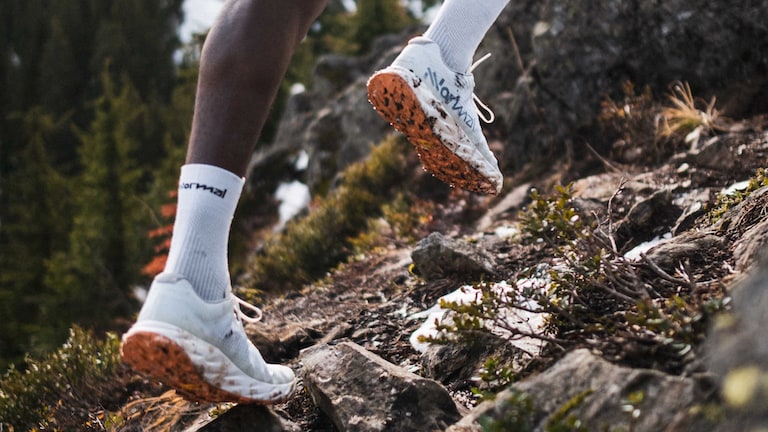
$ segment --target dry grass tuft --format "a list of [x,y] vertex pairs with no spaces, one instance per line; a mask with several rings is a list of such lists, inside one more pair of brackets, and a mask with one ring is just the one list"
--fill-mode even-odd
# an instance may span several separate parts
[[686,82],[677,81],[671,85],[671,92],[667,97],[672,106],[662,108],[657,126],[657,133],[660,138],[667,140],[676,140],[681,138],[685,143],[695,145],[699,138],[719,129],[722,118],[715,107],[716,98],[712,97],[708,102],[693,96],[690,85]]
[[169,432],[180,430],[179,426],[188,423],[209,410],[208,406],[190,402],[181,397],[173,390],[169,390],[158,396],[141,398],[132,401],[123,406],[118,413],[105,413],[104,425],[107,430]]

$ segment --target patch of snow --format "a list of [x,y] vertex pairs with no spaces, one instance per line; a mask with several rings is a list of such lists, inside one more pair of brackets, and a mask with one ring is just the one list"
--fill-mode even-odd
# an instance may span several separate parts
[[308,206],[311,200],[311,195],[308,186],[295,180],[289,183],[285,182],[280,183],[275,193],[275,195],[280,204],[278,208],[279,222],[274,231],[282,230],[286,223]]
[[662,236],[658,236],[651,240],[646,242],[641,243],[634,248],[624,254],[624,258],[628,260],[635,262],[641,260],[641,255],[649,250],[663,241],[672,237],[672,233],[670,232],[665,234]]
[[466,284],[455,291],[441,297],[435,305],[424,311],[411,315],[408,319],[424,319],[424,323],[410,336],[409,340],[414,349],[422,353],[426,351],[430,344],[419,340],[421,336],[426,337],[434,337],[438,336],[437,324],[447,317],[449,310],[445,309],[440,306],[440,302],[451,302],[459,304],[470,304],[479,302],[482,295],[482,291]]
[[299,171],[303,171],[307,169],[309,162],[309,155],[305,150],[301,150],[299,154],[294,163],[294,167]]
[[494,232],[495,235],[500,238],[509,238],[518,236],[520,232],[518,228],[513,226],[502,226],[495,229]]
[[306,91],[306,86],[302,83],[296,83],[292,84],[289,90],[289,94],[291,95],[295,95],[303,93]]
[[[518,335],[518,332],[532,334],[542,334],[543,328],[547,315],[543,312],[537,312],[540,308],[537,302],[531,297],[524,297],[521,293],[531,294],[548,288],[550,283],[547,275],[540,278],[527,278],[517,281],[514,287],[505,281],[493,283],[488,287],[502,301],[511,305],[515,304],[527,310],[523,310],[511,306],[505,310],[501,311],[497,321],[504,324],[500,326],[492,326],[491,331],[495,334],[508,338],[511,344],[536,356],[543,346],[541,339]],[[436,305],[424,311],[411,315],[408,319],[424,319],[423,324],[411,334],[409,341],[414,349],[422,353],[426,351],[430,344],[419,339],[441,336],[437,326],[442,323],[449,323],[453,312],[440,306],[441,302],[455,303],[465,305],[482,302],[483,290],[467,285],[440,298]]]
[[750,181],[749,180],[745,180],[745,181],[735,183],[721,191],[721,194],[726,195],[732,195],[736,193],[737,191],[741,191],[746,190],[749,185]]

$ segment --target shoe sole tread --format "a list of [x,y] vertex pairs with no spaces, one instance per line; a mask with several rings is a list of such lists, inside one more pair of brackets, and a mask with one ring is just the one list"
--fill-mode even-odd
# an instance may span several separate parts
[[[422,107],[417,95],[406,80],[397,73],[384,70],[373,75],[368,82],[368,98],[378,114],[388,122],[398,131],[404,134],[408,140],[414,147],[425,170],[443,182],[455,187],[475,192],[494,195],[498,193],[497,186],[487,177],[471,164],[454,153],[449,146],[450,142],[435,131],[435,122],[446,121],[449,116],[437,102],[433,103],[433,107],[440,115],[442,119],[427,114]],[[457,124],[454,129],[460,129]]]
[[278,403],[287,399],[293,391],[285,395],[267,399],[259,399],[249,398],[223,390],[207,382],[183,347],[168,337],[147,331],[138,331],[125,336],[121,346],[122,359],[134,370],[143,373],[162,382],[166,385],[176,390],[179,395],[193,402],[217,403],[228,402],[265,405]]

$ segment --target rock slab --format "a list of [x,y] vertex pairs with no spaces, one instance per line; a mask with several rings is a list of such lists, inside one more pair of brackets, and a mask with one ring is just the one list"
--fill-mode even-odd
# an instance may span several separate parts
[[568,430],[596,430],[672,431],[682,419],[681,414],[686,412],[697,399],[697,384],[693,379],[674,376],[648,369],[636,369],[614,365],[585,349],[578,349],[568,354],[548,370],[513,385],[508,389],[498,394],[494,401],[483,402],[472,413],[446,431],[451,432],[477,432],[485,430],[529,430],[536,431],[551,430],[566,426],[585,429],[563,429]]
[[451,275],[463,275],[466,279],[479,278],[485,275],[494,275],[493,262],[490,256],[483,250],[472,245],[465,241],[446,237],[438,232],[434,232],[420,242],[411,254],[417,272],[427,280],[436,280]]
[[706,362],[709,369],[715,376],[722,398],[727,408],[725,421],[720,425],[719,431],[754,430],[763,430],[768,421],[768,339],[765,332],[768,325],[768,250],[763,248],[759,253],[755,263],[746,277],[737,281],[732,289],[732,308],[718,316],[707,340],[704,345],[706,353]]
[[417,432],[442,431],[461,418],[458,408],[445,388],[436,381],[420,377],[386,361],[352,342],[342,342],[336,345],[324,345],[310,348],[302,352],[300,359],[303,365],[303,377],[305,386],[317,406],[329,417],[340,432],[409,431]]

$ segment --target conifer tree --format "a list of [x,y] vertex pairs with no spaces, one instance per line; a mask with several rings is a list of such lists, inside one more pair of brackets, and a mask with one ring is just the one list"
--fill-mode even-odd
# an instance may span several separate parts
[[[136,215],[160,204],[143,199],[153,179],[150,174],[171,151],[178,162],[179,132],[169,133],[165,123],[170,120],[170,96],[178,78],[173,58],[183,0],[3,0],[0,4],[0,245],[0,312],[5,320],[0,326],[0,368],[18,359],[23,350],[44,351],[63,341],[70,325],[77,322],[102,327],[115,316],[129,312],[128,287],[138,279],[140,266],[148,259],[138,245],[146,240],[146,215]],[[110,65],[108,77],[101,76],[105,64]],[[191,102],[184,114],[190,118]]]
[[15,171],[5,183],[5,192],[14,196],[4,213],[3,226],[3,241],[0,254],[0,308],[0,350],[4,354],[0,361],[0,368],[4,369],[9,362],[18,362],[32,347],[31,342],[43,324],[39,322],[39,297],[43,290],[45,264],[48,257],[64,244],[69,228],[67,218],[61,215],[69,214],[66,181],[53,167],[49,155],[50,137],[67,119],[55,121],[51,115],[43,113],[39,107],[19,116],[26,140],[27,146],[16,156],[22,169]]
[[61,342],[72,323],[103,329],[108,328],[116,319],[127,316],[133,309],[130,290],[137,277],[142,260],[141,252],[146,230],[143,203],[140,196],[140,182],[142,171],[136,160],[137,142],[132,133],[145,119],[146,108],[132,84],[126,78],[118,86],[106,71],[100,80],[105,93],[97,99],[95,117],[88,130],[77,132],[81,143],[79,151],[83,170],[74,181],[72,191],[74,215],[68,248],[55,254],[49,264],[42,314],[42,318],[51,325],[48,337],[51,341]]

